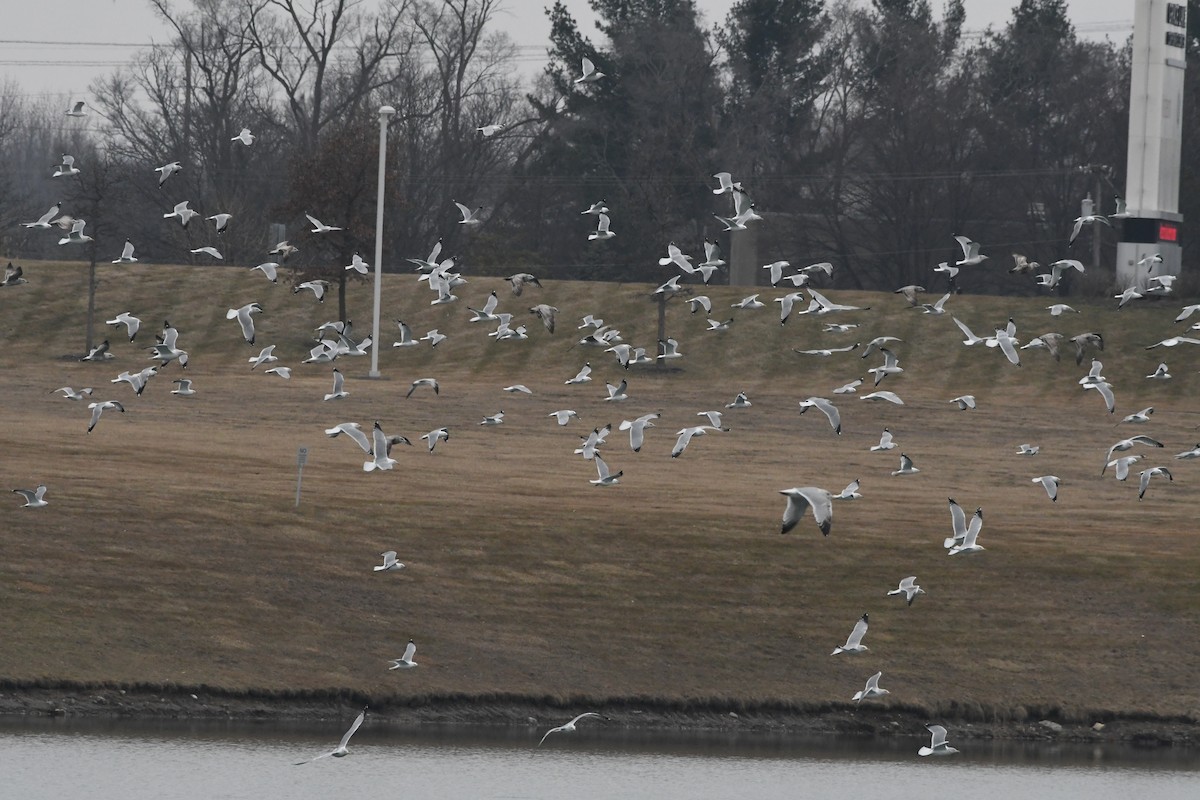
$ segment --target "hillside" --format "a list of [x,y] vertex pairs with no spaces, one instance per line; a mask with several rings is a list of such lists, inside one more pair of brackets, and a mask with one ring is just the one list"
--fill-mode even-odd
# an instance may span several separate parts
[[[1023,716],[1030,707],[1079,718],[1096,711],[1200,717],[1194,667],[1200,657],[1200,551],[1195,528],[1200,462],[1172,458],[1200,441],[1195,349],[1143,349],[1188,327],[1171,321],[1185,301],[1073,303],[1081,313],[1052,319],[1045,298],[952,297],[945,316],[922,315],[894,294],[830,292],[831,299],[871,311],[794,317],[782,327],[768,287],[758,312],[728,309],[748,291],[710,286],[715,319],[735,318],[728,332],[713,333],[677,299],[668,306],[667,328],[684,355],[666,367],[619,368],[610,352],[576,345],[580,317],[591,312],[620,329],[625,341],[655,351],[654,286],[547,281],[516,299],[502,280],[469,277],[457,303],[435,306],[412,274],[384,277],[382,380],[367,380],[369,357],[304,365],[315,327],[336,315],[336,298],[321,304],[248,270],[138,265],[100,267],[98,320],[129,310],[145,322],[135,342],[111,330],[111,362],[81,363],[87,270],[78,264],[27,264],[28,284],[0,290],[0,382],[7,400],[0,471],[7,489],[48,485],[47,508],[23,509],[16,494],[0,506],[5,556],[0,571],[0,678],[163,683],[278,692],[345,687],[384,701],[447,695],[665,699],[814,706],[846,702],[877,669],[890,704],[937,714]],[[1045,332],[1104,332],[1103,373],[1116,388],[1117,414],[1077,383],[1089,364],[1026,349],[1015,368],[996,350],[963,346],[951,313],[983,335],[1012,317],[1022,342]],[[903,371],[880,385],[905,399],[902,407],[830,392],[882,362],[882,357],[797,355],[792,348],[837,347],[892,334]],[[810,514],[786,537],[779,534],[785,487],[815,485],[835,492],[857,477],[864,498],[835,504],[831,536],[822,538]],[[394,448],[395,470],[366,474],[358,447],[321,431],[344,421],[374,422],[414,443]],[[176,327],[191,364],[164,367],[139,397],[112,377],[148,365],[146,350],[164,319]],[[985,514],[978,555],[947,556],[948,497]],[[1099,473],[1112,443],[1139,433],[1159,439],[1125,483]],[[528,341],[494,341],[491,324],[466,322],[491,291],[529,332]],[[614,429],[602,451],[621,484],[596,488],[594,466],[571,453],[582,435],[611,421]],[[711,408],[724,410],[728,432],[709,432],[672,460],[675,432]],[[126,414],[107,412],[89,435],[87,406],[51,393],[65,384],[125,403]],[[663,414],[637,454],[616,424],[654,410]],[[450,337],[437,347],[391,348],[400,317],[418,336],[435,327]],[[362,280],[349,289],[356,338],[369,333],[371,285]],[[247,360],[269,343],[294,374],[289,382],[250,368]],[[869,612],[868,653],[831,657],[863,612]],[[257,301],[257,345],[246,344],[225,310]],[[833,399],[842,412],[842,436],[815,409],[801,416],[797,402],[813,394]],[[1175,473],[1137,499],[1137,470],[1157,464]],[[928,592],[910,606],[885,594],[908,574]],[[555,335],[544,330],[527,308],[543,301],[561,310]],[[418,670],[387,671],[410,638],[416,641]],[[349,398],[324,403],[334,365],[344,372]],[[309,447],[300,508],[294,508],[297,447]],[[629,378],[629,401],[606,403],[604,383]],[[418,436],[445,424],[452,435],[430,455]],[[1031,479],[1047,473],[1062,478],[1057,504]],[[384,550],[397,550],[404,571],[373,573]],[[441,393],[407,392],[412,379],[437,377]],[[869,452],[886,426],[900,445],[888,453]],[[1147,425],[1116,424],[1145,405],[1156,408]],[[595,369],[591,383],[563,385],[587,361]],[[546,415],[566,407],[581,417],[562,428]],[[194,380],[194,398],[170,394],[180,376]],[[892,477],[903,451],[921,472]],[[960,412],[950,398],[975,394],[979,408]],[[1161,360],[1170,364],[1171,381],[1146,380]],[[826,322],[862,323],[848,333],[821,332]],[[1041,445],[1036,457],[1015,454],[1024,441]],[[741,390],[749,409],[722,409]],[[514,382],[529,386],[531,395],[502,392]],[[502,409],[503,425],[477,424]]]

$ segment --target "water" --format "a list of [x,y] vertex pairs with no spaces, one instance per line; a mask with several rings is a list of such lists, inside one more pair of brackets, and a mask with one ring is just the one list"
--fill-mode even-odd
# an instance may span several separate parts
[[79,796],[82,790],[90,800],[348,799],[443,798],[613,798],[750,798],[897,797],[1010,798],[1122,800],[1138,796],[1163,800],[1200,798],[1200,753],[1185,750],[978,742],[950,737],[964,752],[944,759],[918,759],[919,737],[882,740],[813,740],[745,734],[681,735],[592,729],[551,739],[539,750],[535,731],[454,727],[391,732],[366,725],[350,743],[351,756],[296,766],[292,763],[334,748],[342,732],[341,725],[297,726],[198,723],[19,719],[0,722],[0,797],[33,800]]

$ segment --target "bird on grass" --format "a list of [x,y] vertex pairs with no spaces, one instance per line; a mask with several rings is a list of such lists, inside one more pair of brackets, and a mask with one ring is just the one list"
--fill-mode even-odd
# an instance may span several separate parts
[[548,730],[539,742],[539,748],[551,734],[574,732],[578,723],[583,719],[590,717],[594,717],[602,719],[607,719],[602,715],[595,712],[585,712],[575,717],[571,720],[563,725]]
[[362,710],[341,739],[337,748],[331,751],[323,753],[305,761],[295,762],[295,765],[301,765],[313,762],[331,756],[337,758],[343,757],[349,754],[347,747],[349,741],[361,726],[365,718],[367,707]]

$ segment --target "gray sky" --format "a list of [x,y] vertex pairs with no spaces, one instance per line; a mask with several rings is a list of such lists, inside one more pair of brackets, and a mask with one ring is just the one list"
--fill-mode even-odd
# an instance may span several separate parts
[[[128,44],[168,40],[167,28],[158,21],[146,0],[53,0],[49,3],[27,0],[0,0],[0,80],[16,80],[23,95],[64,95],[87,100],[87,87],[92,79],[111,70],[136,50]],[[1131,30],[1134,0],[1068,0],[1072,20],[1081,34],[1123,41]],[[544,48],[550,30],[543,10],[553,0],[507,0],[507,10],[496,22],[509,33],[517,45]],[[967,30],[981,30],[990,25],[1001,27],[1010,17],[1017,0],[966,0]],[[594,38],[593,20],[586,0],[566,0],[583,33]],[[734,0],[697,0],[709,23],[722,21]],[[521,61],[532,73],[544,59],[541,49],[525,49]],[[71,40],[90,43],[103,42],[115,44],[46,44]],[[187,0],[174,0],[173,6],[187,8]]]

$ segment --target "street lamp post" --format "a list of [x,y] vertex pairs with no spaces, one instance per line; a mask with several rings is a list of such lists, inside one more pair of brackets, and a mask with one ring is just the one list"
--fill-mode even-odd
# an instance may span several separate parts
[[379,142],[376,219],[375,234],[373,316],[370,378],[381,378],[378,368],[378,356],[380,345],[381,283],[381,269],[383,237],[385,175],[387,132],[389,120],[396,112],[392,106],[384,105],[379,108],[379,119],[380,125]]

